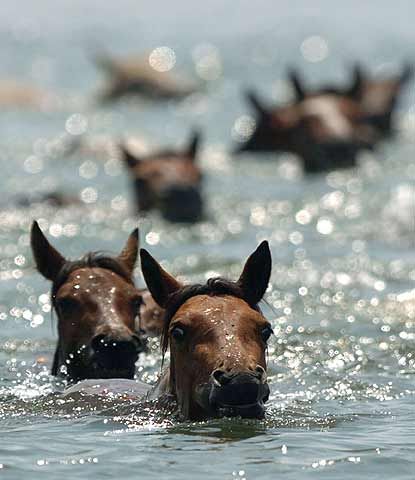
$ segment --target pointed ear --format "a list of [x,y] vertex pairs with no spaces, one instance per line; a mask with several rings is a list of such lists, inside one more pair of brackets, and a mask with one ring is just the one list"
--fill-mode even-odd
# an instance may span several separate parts
[[362,91],[362,89],[364,78],[364,74],[361,68],[358,64],[355,64],[353,68],[353,72],[352,81],[350,87],[347,89],[346,94],[351,97],[355,98],[359,97]]
[[174,277],[167,273],[151,255],[144,249],[140,249],[141,268],[146,284],[151,294],[158,305],[163,308],[166,308],[169,296],[178,290],[182,287],[181,283],[177,281]]
[[245,96],[248,101],[253,107],[256,111],[258,113],[262,116],[268,116],[269,112],[262,101],[257,94],[257,93],[252,90],[248,90],[245,92]]
[[121,157],[122,159],[129,168],[133,168],[137,166],[141,161],[140,158],[137,157],[131,153],[124,143],[120,142],[119,147],[121,153]]
[[288,71],[288,76],[294,90],[296,98],[297,101],[301,101],[305,99],[306,95],[302,80],[299,74],[296,70],[292,69]]
[[268,241],[263,241],[246,261],[243,271],[237,283],[241,288],[244,293],[244,297],[250,305],[256,305],[263,297],[268,286],[271,273],[272,261]]
[[129,236],[125,245],[123,249],[117,258],[121,262],[126,266],[131,275],[133,273],[137,259],[138,255],[139,243],[139,230],[137,227]]
[[192,133],[186,152],[187,156],[189,156],[193,161],[196,157],[197,153],[200,143],[201,135],[200,131],[196,130]]
[[400,83],[402,84],[410,80],[414,73],[414,70],[413,65],[409,64],[405,64],[407,65],[404,65],[400,78]]
[[54,281],[66,261],[64,257],[52,246],[44,235],[36,221],[34,221],[31,230],[31,246],[33,255],[37,269],[44,277],[52,281]]

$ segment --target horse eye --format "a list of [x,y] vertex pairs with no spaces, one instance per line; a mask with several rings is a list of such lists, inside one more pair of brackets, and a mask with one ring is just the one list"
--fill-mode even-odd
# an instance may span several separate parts
[[69,298],[62,298],[56,300],[56,307],[59,313],[64,314],[68,314],[72,312],[78,308],[79,304],[75,299]]
[[172,329],[171,334],[172,338],[177,341],[184,339],[185,335],[185,331],[182,327],[178,326],[177,326]]
[[261,336],[263,340],[265,343],[269,340],[270,336],[274,333],[272,328],[269,326],[267,326],[263,328],[261,332]]

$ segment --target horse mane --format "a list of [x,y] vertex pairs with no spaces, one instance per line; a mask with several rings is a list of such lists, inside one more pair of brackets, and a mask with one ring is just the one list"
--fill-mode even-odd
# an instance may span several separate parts
[[134,285],[134,281],[132,278],[131,274],[123,264],[117,259],[102,252],[97,251],[95,252],[90,252],[79,259],[74,261],[66,261],[53,282],[51,292],[52,300],[52,304],[55,308],[55,303],[56,295],[59,289],[67,280],[70,274],[76,270],[83,268],[100,268],[105,269],[117,274],[129,283]]
[[[188,300],[193,297],[200,295],[216,296],[221,295],[230,295],[241,299],[246,300],[244,293],[241,287],[238,283],[219,277],[215,277],[207,280],[206,284],[196,284],[184,286],[169,296],[166,308],[165,309],[163,329],[161,336],[161,345],[163,360],[169,344],[169,329],[172,318],[181,306]],[[250,304],[251,308],[259,312],[261,311],[257,304]]]

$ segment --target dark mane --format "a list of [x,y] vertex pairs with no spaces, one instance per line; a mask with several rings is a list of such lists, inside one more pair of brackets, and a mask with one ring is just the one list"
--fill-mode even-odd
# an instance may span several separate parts
[[[241,299],[246,300],[242,289],[239,284],[220,277],[215,277],[207,280],[206,284],[197,284],[184,286],[169,297],[165,312],[163,329],[161,337],[161,345],[163,357],[168,347],[168,334],[171,320],[180,307],[188,300],[193,297],[200,295],[207,295],[211,296],[220,295],[230,295]],[[260,309],[257,304],[254,305],[250,304],[251,308],[260,311]]]
[[55,306],[55,301],[56,295],[59,289],[67,280],[70,274],[76,270],[83,268],[100,268],[108,270],[115,273],[123,278],[130,284],[135,285],[131,275],[123,264],[115,258],[100,252],[89,252],[80,259],[73,261],[68,261],[64,264],[53,283],[51,293],[53,306]]

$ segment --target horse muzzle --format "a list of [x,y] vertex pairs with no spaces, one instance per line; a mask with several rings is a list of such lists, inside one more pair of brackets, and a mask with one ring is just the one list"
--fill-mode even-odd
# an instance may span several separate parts
[[121,339],[103,335],[97,335],[92,341],[91,346],[93,351],[92,360],[92,364],[95,378],[112,378],[116,377],[123,378],[133,378],[135,370],[135,362],[137,361],[139,354],[145,350],[145,340],[137,335],[133,335],[129,338]]
[[161,193],[160,202],[160,209],[165,219],[174,222],[190,223],[199,221],[203,216],[203,199],[197,186],[182,186],[170,186]]
[[209,408],[216,413],[217,416],[223,416],[230,417],[239,416],[243,418],[263,418],[265,413],[265,403],[268,399],[270,391],[266,379],[266,375],[265,371],[262,367],[258,366],[255,371],[239,372],[225,372],[221,370],[215,370],[212,374],[209,384],[210,388],[208,399]]

